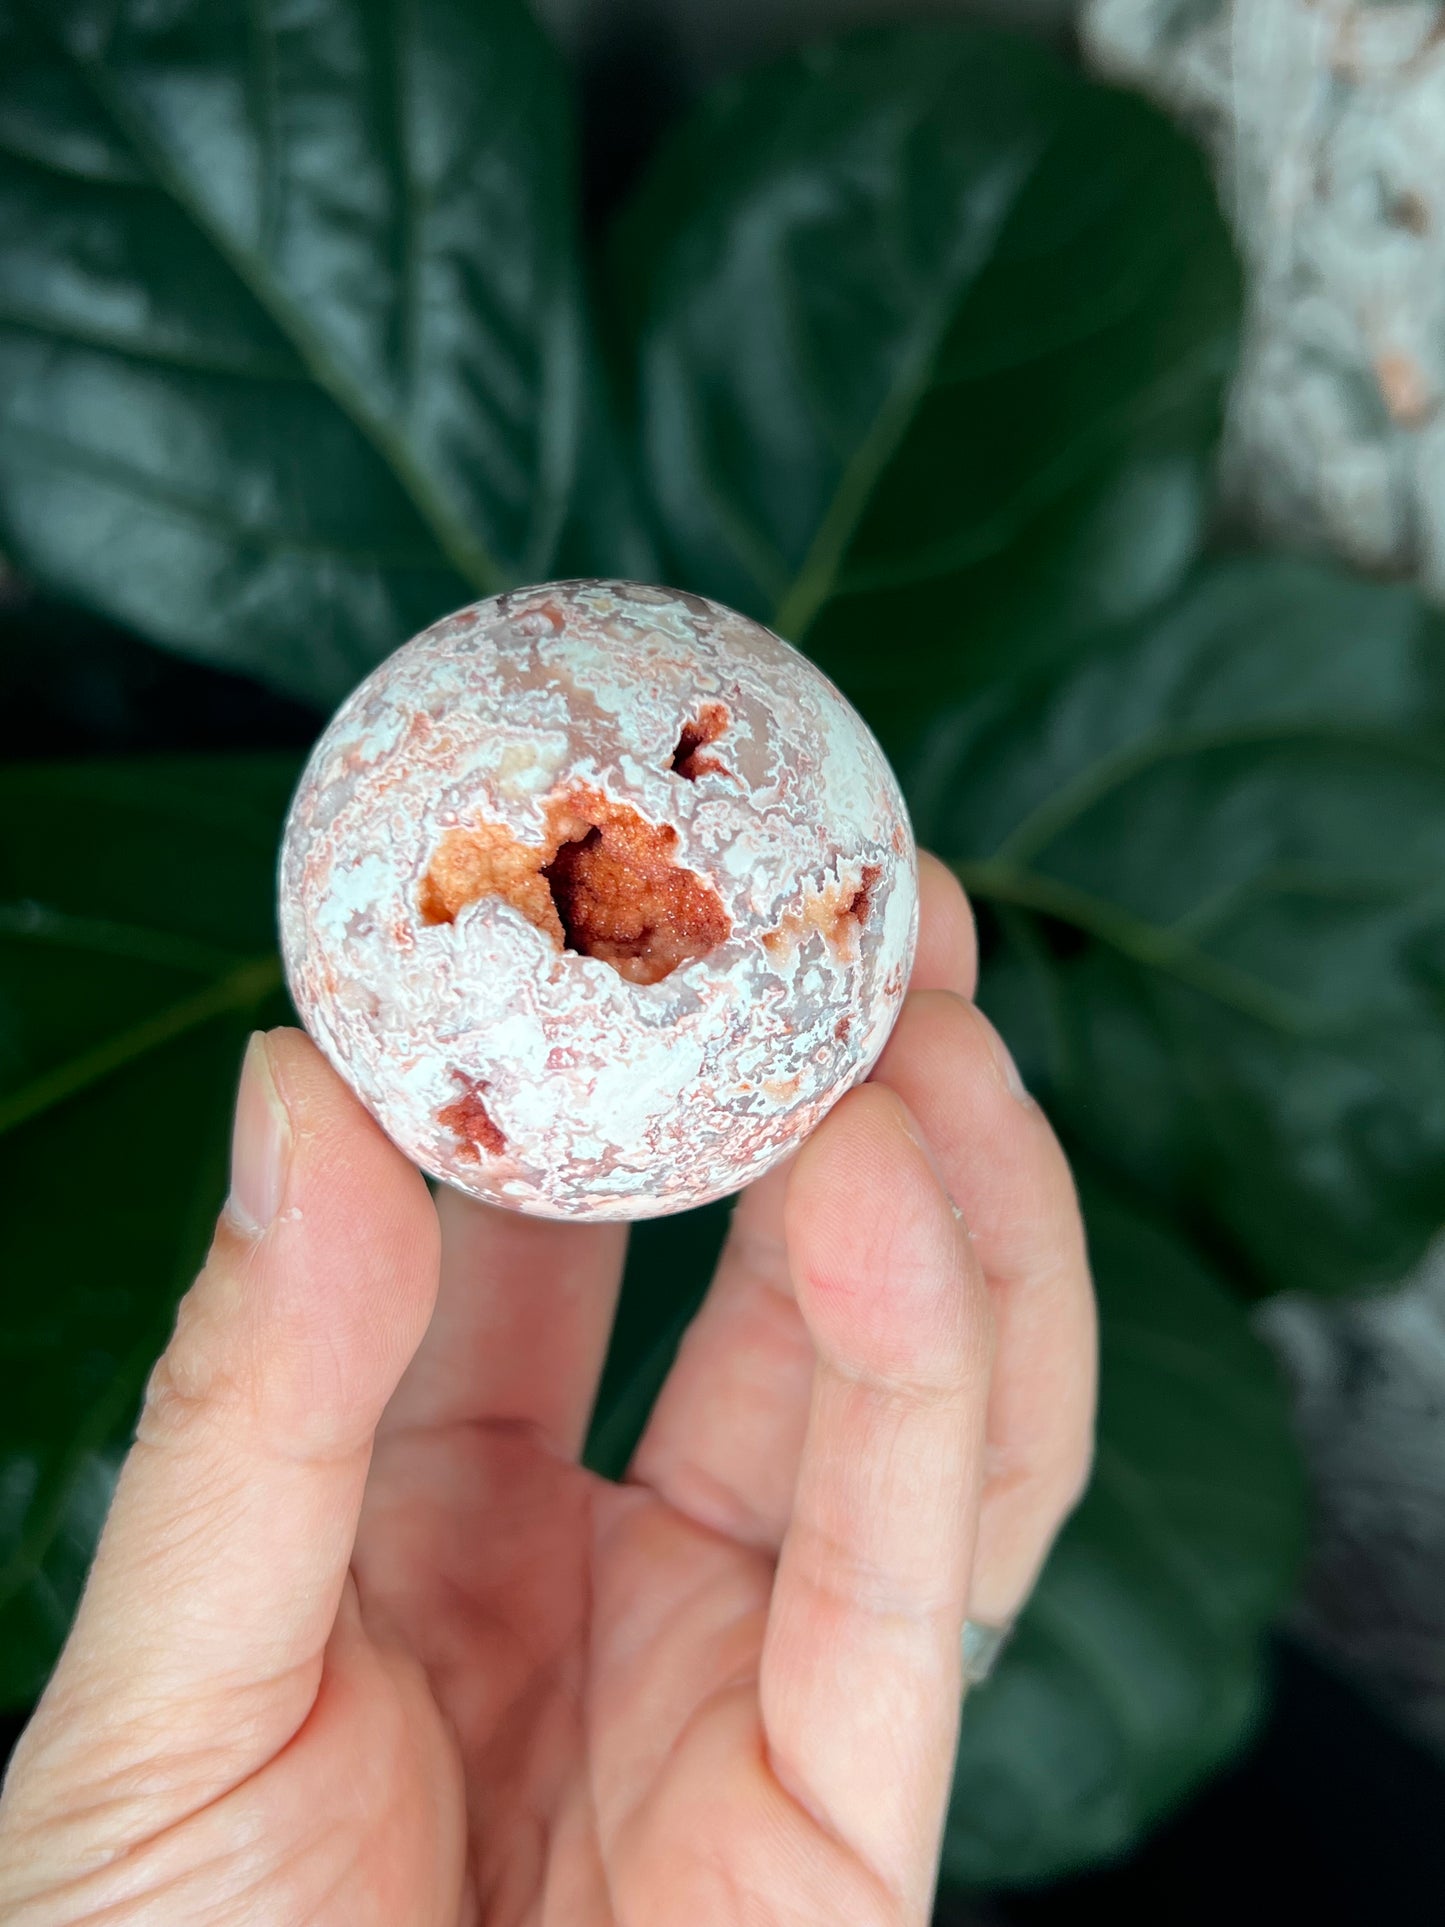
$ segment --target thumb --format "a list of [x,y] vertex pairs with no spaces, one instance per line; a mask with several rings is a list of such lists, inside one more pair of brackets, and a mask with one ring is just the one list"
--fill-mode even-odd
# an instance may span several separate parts
[[202,1273],[182,1303],[171,1343],[156,1367],[75,1625],[38,1719],[33,1744],[44,1753],[72,1742],[115,1766],[159,1755],[145,1775],[153,1791],[169,1760],[185,1761],[187,1805],[247,1776],[286,1743],[310,1710],[348,1569],[376,1422],[429,1320],[439,1270],[436,1217],[424,1183],[298,1031],[253,1035],[245,1057],[236,1110],[231,1194]]

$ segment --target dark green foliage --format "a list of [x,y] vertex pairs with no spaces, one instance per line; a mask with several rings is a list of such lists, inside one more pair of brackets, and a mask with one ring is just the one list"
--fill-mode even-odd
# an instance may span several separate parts
[[863,703],[915,709],[930,687],[954,688],[1063,650],[1101,621],[1128,615],[1178,578],[1201,541],[1209,461],[1236,328],[1237,275],[1200,154],[1135,99],[1091,86],[1025,41],[945,30],[862,35],[724,89],[669,146],[621,227],[612,261],[617,303],[636,345],[632,378],[647,477],[671,575],[750,612],[808,649]]
[[1058,1543],[996,1676],[967,1705],[945,1857],[945,1875],[976,1884],[1038,1878],[1118,1852],[1242,1740],[1261,1693],[1256,1630],[1281,1604],[1300,1553],[1304,1517],[1302,1483],[1273,1362],[1222,1285],[1175,1234],[1094,1182],[1083,1186],[1101,1315],[1101,1404],[1096,1463],[1089,1492]]
[[[1433,1230],[1445,1188],[1445,807],[1439,631],[1411,595],[1272,560],[1202,565],[1210,465],[1237,317],[1236,272],[1200,158],[1157,116],[1012,39],[967,30],[894,30],[791,59],[725,89],[671,140],[606,247],[605,367],[575,244],[569,117],[554,58],[519,0],[321,0],[291,27],[230,1],[0,0],[0,545],[35,577],[164,643],[327,703],[413,629],[471,596],[564,569],[658,576],[764,616],[838,674],[904,759],[920,826],[975,891],[990,944],[984,995],[1079,1157],[1104,1320],[1099,1470],[995,1679],[969,1704],[945,1865],[957,1881],[1029,1880],[1118,1850],[1241,1740],[1259,1695],[1259,1646],[1296,1568],[1304,1512],[1282,1391],[1248,1327],[1245,1296],[1274,1288],[1345,1291],[1397,1277]],[[143,1380],[220,1201],[233,1074],[244,1030],[285,1012],[272,938],[272,863],[290,765],[235,758],[9,769],[0,785],[0,1691],[14,1703],[34,1693],[63,1633]],[[723,1215],[641,1231],[590,1453],[619,1470],[696,1294]]]
[[421,0],[407,7],[329,0],[297,17],[208,0],[156,8],[139,1],[7,0],[0,14],[0,499],[6,538],[34,571],[170,645],[253,671],[287,691],[331,705],[402,637],[450,606],[553,571],[578,472],[590,349],[579,287],[571,187],[571,131],[559,64],[522,0]]
[[202,1256],[224,1187],[227,1122],[240,1051],[249,1029],[285,1017],[273,932],[274,844],[295,766],[270,758],[23,765],[0,773],[0,1299],[0,1697],[22,1703],[42,1685],[68,1621],[143,1381],[166,1336],[173,1306]]
[[1443,628],[1408,591],[1373,587],[1303,563],[1258,559],[1210,566],[1160,609],[1043,680],[981,696],[934,726],[915,784],[923,834],[952,859],[975,898],[1000,912],[1008,940],[989,972],[988,995],[1059,1119],[1203,1234],[1242,1286],[1340,1291],[1397,1280],[1438,1225],[1445,1188],[1445,740],[1436,701]]

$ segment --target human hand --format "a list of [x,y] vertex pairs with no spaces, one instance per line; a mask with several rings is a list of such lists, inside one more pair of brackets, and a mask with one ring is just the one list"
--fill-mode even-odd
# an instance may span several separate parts
[[1008,1621],[1087,1474],[1094,1388],[1094,1321],[1080,1222],[1063,1153],[973,1004],[974,936],[964,900],[942,865],[924,859],[924,925],[912,992],[873,1080],[841,1101],[793,1161],[742,1197],[709,1296],[686,1338],[624,1484],[600,1481],[577,1463],[614,1310],[625,1232],[516,1217],[425,1186],[298,1032],[252,1040],[238,1102],[231,1202],[153,1378],[74,1629],[0,1799],[0,1917],[10,1926],[480,1927],[480,1923],[923,1923],[928,1916],[958,1717],[963,1620]]

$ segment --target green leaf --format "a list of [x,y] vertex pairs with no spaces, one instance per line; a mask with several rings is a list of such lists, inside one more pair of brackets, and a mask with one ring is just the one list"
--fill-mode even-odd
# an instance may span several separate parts
[[1089,1491],[1059,1541],[994,1678],[967,1700],[944,1855],[944,1880],[981,1886],[1038,1881],[1119,1853],[1245,1738],[1260,1698],[1262,1632],[1289,1592],[1302,1548],[1305,1509],[1303,1476],[1273,1361],[1225,1290],[1177,1236],[1093,1184],[1084,1197],[1101,1310],[1101,1406],[1096,1467]]
[[616,406],[600,351],[593,348],[584,375],[579,460],[570,514],[560,536],[553,572],[560,579],[599,577],[646,583],[659,581],[664,573],[642,499],[633,451],[617,425]]
[[573,233],[570,116],[555,57],[522,0],[322,0],[299,11],[221,1],[3,0],[0,36],[0,541],[32,574],[179,649],[215,658],[326,706],[415,629],[475,595],[548,574],[573,500],[589,354]]
[[984,976],[990,1004],[1052,1109],[1078,1140],[1168,1205],[1247,1287],[1345,1291],[1401,1277],[1438,1226],[1445,1182],[1445,736],[1440,727],[1445,671],[1442,626],[1408,590],[1373,587],[1303,563],[1257,560],[1214,566],[1160,614],[1099,642],[1086,658],[1034,685],[968,702],[936,729],[912,788],[922,834],[953,860],[973,896],[999,913],[1005,942]]
[[633,344],[638,432],[671,577],[768,621],[821,660],[875,715],[899,699],[926,714],[940,691],[1061,651],[1099,622],[1132,614],[1173,583],[1195,555],[1224,379],[1233,357],[1238,277],[1204,164],[1194,147],[1140,101],[1086,83],[1029,41],[954,26],[870,32],[786,61],[720,91],[666,148],[615,238],[613,278],[623,337]]
[[41,1685],[68,1625],[144,1378],[162,1344],[175,1302],[199,1262],[223,1192],[230,1103],[246,1031],[285,1016],[273,935],[274,850],[295,764],[279,757],[16,766],[0,771],[0,1196],[0,1505],[0,1702],[25,1703]]

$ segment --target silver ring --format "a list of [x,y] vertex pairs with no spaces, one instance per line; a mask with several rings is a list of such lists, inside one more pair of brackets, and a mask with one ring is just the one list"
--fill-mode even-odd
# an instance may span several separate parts
[[993,1626],[966,1619],[962,1639],[963,1678],[966,1685],[976,1687],[988,1678],[1012,1630],[1011,1625]]

